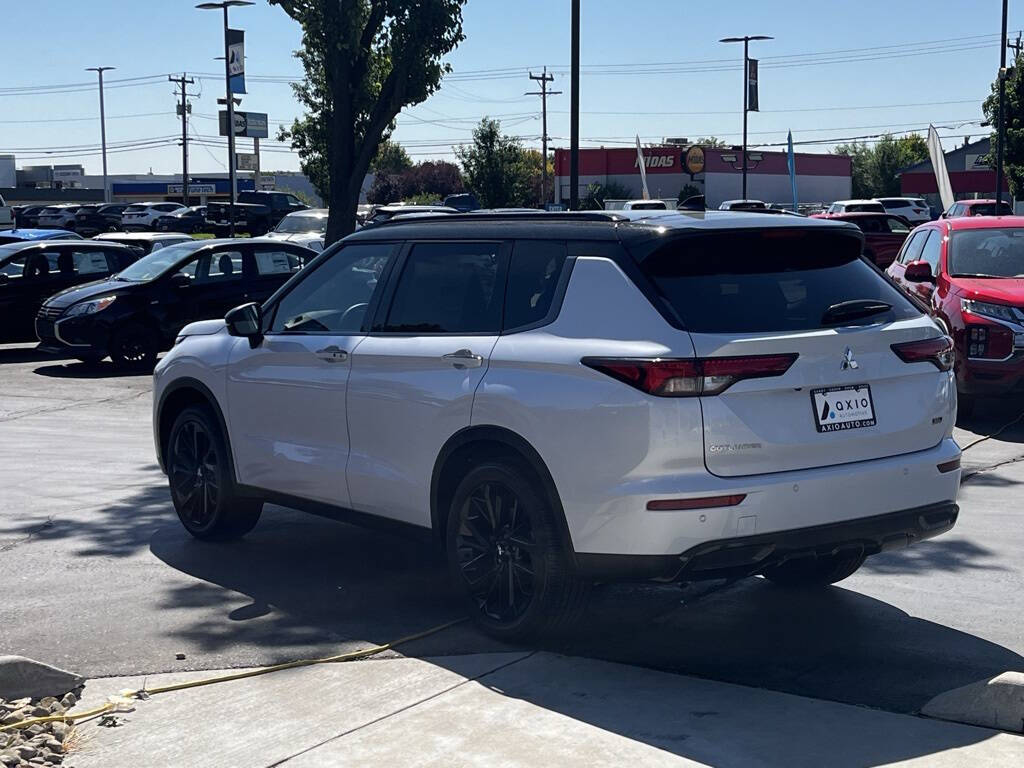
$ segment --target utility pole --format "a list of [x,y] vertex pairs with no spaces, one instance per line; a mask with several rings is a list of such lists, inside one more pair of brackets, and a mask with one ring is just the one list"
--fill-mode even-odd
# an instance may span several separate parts
[[1006,67],[1007,31],[1008,0],[1003,0],[1002,7],[1000,53],[1000,67],[998,77],[999,84],[998,99],[997,139],[996,178],[996,204],[995,208],[998,216],[1002,197],[1004,146],[1004,135],[1005,131],[1004,120],[1005,83],[1007,74]]
[[750,90],[749,77],[749,41],[772,40],[771,36],[757,35],[747,36],[722,38],[718,42],[725,43],[742,42],[744,47],[743,62],[743,128],[742,151],[742,199],[747,199],[747,174],[748,170],[747,149],[747,132],[749,105],[748,100]]
[[554,81],[554,76],[547,73],[545,65],[542,75],[538,76],[529,73],[529,79],[540,82],[540,91],[526,93],[523,95],[540,95],[542,100],[542,182],[541,195],[542,201],[545,207],[548,199],[546,190],[548,184],[547,167],[548,142],[547,123],[547,105],[546,100],[548,95],[561,95],[562,91],[547,91],[547,84]]
[[579,133],[580,47],[580,0],[572,0],[571,13],[571,93],[570,116],[570,199],[569,210],[577,210],[579,206]]
[[103,86],[103,72],[109,70],[116,69],[113,67],[90,67],[85,70],[98,72],[101,132],[102,162],[104,200],[105,204],[110,202],[110,193],[108,181],[106,144],[105,133],[104,93]]
[[185,206],[189,206],[189,188],[187,118],[190,111],[190,106],[186,100],[186,85],[195,83],[193,79],[187,78],[185,72],[179,79],[168,75],[168,80],[179,85],[181,99],[178,108],[178,112],[181,117],[182,135],[182,178],[183,184],[182,188],[183,202]]

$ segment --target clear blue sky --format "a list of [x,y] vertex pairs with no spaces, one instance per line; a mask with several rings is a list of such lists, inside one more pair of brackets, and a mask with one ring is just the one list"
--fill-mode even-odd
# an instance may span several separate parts
[[[781,3],[758,0],[685,3],[674,0],[583,0],[581,131],[586,146],[623,144],[638,132],[644,141],[713,134],[738,143],[741,126],[741,46],[716,43],[721,36],[768,34],[777,39],[755,44],[751,55],[761,57],[761,112],[750,116],[751,143],[784,141],[789,128],[796,141],[865,135],[929,124],[952,125],[981,118],[980,104],[998,67],[999,0],[929,0],[928,4],[872,0],[850,3],[797,0]],[[14,152],[22,164],[83,163],[90,174],[100,172],[99,154],[45,155],[53,147],[93,148],[99,144],[97,95],[85,66],[110,65],[106,98],[108,144],[113,145],[181,134],[167,72],[207,73],[195,84],[190,134],[216,136],[216,97],[222,94],[222,33],[219,13],[195,10],[193,0],[38,0],[4,3],[4,66],[0,89],[0,153]],[[568,145],[569,0],[469,0],[465,8],[465,41],[449,58],[455,73],[432,98],[403,112],[395,135],[417,159],[451,156],[451,145],[468,140],[474,123],[486,114],[500,118],[507,132],[521,135],[530,146],[540,146],[540,98],[522,95],[536,86],[525,75],[546,65],[557,74],[552,88],[566,92],[549,100],[549,130],[554,146]],[[302,76],[292,52],[300,42],[300,28],[278,8],[259,0],[255,6],[232,10],[232,26],[245,29],[249,88],[241,109],[269,112],[273,130],[299,113],[286,79]],[[181,154],[176,146],[157,146],[109,154],[111,173],[179,171]],[[196,145],[191,152],[192,173],[223,171],[225,151]],[[297,156],[268,141],[262,163],[266,170],[297,170]],[[947,147],[986,130],[976,125],[941,129]],[[1024,27],[1024,7],[1011,2],[1010,31]],[[63,93],[26,93],[24,88],[75,83]],[[148,76],[154,79],[122,83],[115,81]],[[816,145],[807,151],[826,151],[829,145]]]

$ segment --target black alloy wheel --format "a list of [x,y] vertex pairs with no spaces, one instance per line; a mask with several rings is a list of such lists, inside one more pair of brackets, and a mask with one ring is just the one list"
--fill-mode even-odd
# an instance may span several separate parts
[[456,538],[457,555],[460,569],[480,612],[493,621],[504,623],[516,620],[524,613],[533,597],[535,576],[533,554],[537,547],[529,517],[521,508],[523,503],[513,490],[497,481],[480,484],[465,501]]
[[117,329],[112,336],[110,347],[110,358],[117,366],[125,368],[140,368],[151,367],[155,362],[158,350],[158,343],[155,332],[146,326],[136,323],[129,323]]
[[472,618],[486,633],[505,641],[517,641],[570,628],[583,611],[591,584],[574,573],[555,524],[556,507],[532,471],[517,460],[503,460],[479,465],[465,475],[453,494],[446,527],[446,546],[450,575]]
[[262,510],[262,502],[256,499],[239,497],[236,492],[228,463],[228,453],[215,421],[207,409],[197,406],[185,408],[176,419],[168,441],[166,466],[172,500],[180,520],[190,533],[200,539],[222,540],[242,536],[256,526]]

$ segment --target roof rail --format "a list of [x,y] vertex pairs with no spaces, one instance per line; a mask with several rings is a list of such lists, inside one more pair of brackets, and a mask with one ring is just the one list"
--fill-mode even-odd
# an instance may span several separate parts
[[614,211],[597,211],[551,212],[539,210],[535,212],[493,212],[435,213],[425,212],[407,215],[397,215],[387,221],[373,224],[372,228],[402,224],[447,222],[454,221],[499,221],[503,220],[518,221],[527,220],[593,222],[614,222],[627,221],[628,217]]

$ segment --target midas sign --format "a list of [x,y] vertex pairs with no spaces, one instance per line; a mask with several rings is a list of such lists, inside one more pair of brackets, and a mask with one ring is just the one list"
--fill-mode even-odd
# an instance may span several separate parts
[[[644,157],[644,164],[646,168],[670,168],[675,166],[675,155],[650,155]],[[640,164],[639,156],[635,162],[634,167],[638,168]]]

